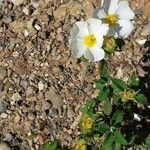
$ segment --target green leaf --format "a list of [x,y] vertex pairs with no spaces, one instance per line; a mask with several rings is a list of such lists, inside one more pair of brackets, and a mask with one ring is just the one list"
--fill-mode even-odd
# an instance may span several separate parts
[[128,86],[124,81],[120,79],[112,78],[112,81],[116,87],[122,91],[123,91],[128,88]]
[[105,101],[103,106],[103,110],[104,114],[108,115],[109,116],[110,115],[112,111],[112,107],[110,102],[109,101]]
[[114,134],[115,141],[122,145],[128,145],[128,143],[119,130],[116,130]]
[[109,131],[109,125],[104,123],[100,123],[98,127],[98,131],[102,133],[105,133]]
[[111,122],[112,125],[115,125],[122,122],[123,121],[123,117],[124,113],[120,110],[117,110],[112,117]]
[[139,81],[138,77],[136,73],[133,73],[129,79],[129,81],[128,79],[129,85],[130,87],[135,86],[139,86]]
[[143,94],[138,94],[135,96],[135,100],[138,102],[143,104],[147,104],[147,97]]
[[94,110],[94,108],[96,104],[95,100],[88,100],[83,108],[81,108],[81,112],[84,114],[88,114],[89,116],[93,116]]
[[104,77],[108,78],[109,77],[108,70],[108,66],[106,61],[104,60],[103,60],[99,62],[99,65],[100,77]]
[[117,142],[115,144],[115,150],[120,150],[121,148],[121,144]]
[[150,147],[150,137],[148,137],[145,141],[145,145],[148,147]]
[[113,101],[115,105],[117,105],[121,103],[122,103],[121,100],[121,96],[119,95],[113,95]]
[[100,101],[104,101],[108,100],[110,92],[110,89],[108,87],[104,87],[103,90],[100,91],[98,97],[98,98]]
[[96,88],[100,90],[101,91],[102,91],[106,83],[104,80],[100,79],[101,80],[98,80],[95,82]]
[[50,143],[51,142],[48,142],[43,144],[42,146],[42,150],[59,150],[58,145],[59,147],[59,142],[60,141],[56,140]]
[[104,141],[102,145],[102,150],[113,150],[113,145],[114,139],[113,134],[109,134]]

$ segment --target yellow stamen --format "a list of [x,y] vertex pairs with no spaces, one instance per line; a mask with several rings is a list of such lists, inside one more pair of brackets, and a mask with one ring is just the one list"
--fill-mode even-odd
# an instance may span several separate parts
[[81,139],[82,140],[77,141],[73,149],[74,150],[86,150],[86,144],[85,140]]
[[75,150],[86,150],[86,146],[82,144],[78,144],[77,146],[76,144]]
[[109,26],[115,26],[117,23],[118,19],[117,15],[108,15],[104,18],[104,22],[109,24]]
[[121,94],[122,98],[122,101],[125,102],[126,102],[133,99],[135,95],[136,94],[134,90],[127,90],[129,91],[125,91]]
[[96,43],[96,39],[94,35],[92,34],[87,35],[85,36],[83,41],[84,45],[88,48],[92,48]]
[[88,118],[85,118],[82,123],[82,126],[84,130],[91,129],[92,125],[92,120],[89,116]]

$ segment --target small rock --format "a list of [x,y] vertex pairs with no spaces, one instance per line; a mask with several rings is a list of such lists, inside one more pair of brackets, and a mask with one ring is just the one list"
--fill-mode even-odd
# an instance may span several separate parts
[[13,137],[10,133],[6,133],[5,136],[4,141],[10,142],[13,138]]
[[6,113],[2,113],[0,116],[2,118],[6,119],[8,115]]
[[4,0],[0,0],[0,4],[1,6]]
[[44,85],[41,80],[38,84],[39,91],[43,90],[44,86]]
[[6,111],[7,110],[5,102],[3,101],[1,102],[0,100],[0,113],[2,113]]
[[12,2],[13,4],[14,2],[14,5],[18,6],[24,2],[24,0],[11,0]]
[[37,23],[36,25],[35,23],[34,28],[39,31],[41,28]]
[[3,143],[1,143],[0,146],[0,150],[11,150],[11,149],[7,144]]
[[142,29],[141,34],[143,36],[149,36],[150,34],[150,23],[149,23]]
[[25,37],[29,36],[29,34],[28,30],[25,29],[23,32],[23,34]]
[[23,12],[27,15],[29,15],[29,5],[27,5],[27,6],[23,8]]
[[16,33],[20,33],[24,28],[24,23],[20,21],[14,21],[9,24],[12,29],[12,31]]
[[69,108],[68,106],[67,115],[68,118],[72,118],[76,115],[75,114],[70,106]]
[[11,98],[13,101],[19,101],[21,98],[20,94],[18,92],[14,94],[13,95]]
[[25,80],[23,79],[21,79],[20,84],[25,90],[27,88],[29,83]]
[[145,44],[146,40],[147,39],[141,39],[143,40],[139,39],[136,39],[136,43],[137,43],[141,46]]
[[58,109],[59,108],[63,105],[63,101],[61,96],[60,95],[55,93],[54,88],[49,88],[49,90],[45,93],[45,97],[52,102],[53,107]]
[[19,122],[20,120],[20,115],[18,114],[16,114],[14,120],[14,122],[15,124]]
[[12,20],[11,16],[10,16],[3,18],[3,22],[7,24],[11,22],[12,22]]
[[2,80],[6,77],[7,73],[6,69],[4,67],[0,66],[0,80]]

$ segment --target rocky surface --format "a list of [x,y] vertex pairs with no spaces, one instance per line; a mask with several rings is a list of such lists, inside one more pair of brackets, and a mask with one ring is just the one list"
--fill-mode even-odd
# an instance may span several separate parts
[[[0,0],[0,75],[0,137],[2,144],[0,144],[0,150],[18,149],[38,150],[43,143],[47,140],[52,140],[55,138],[61,139],[61,144],[70,146],[78,137],[78,124],[81,114],[79,110],[87,99],[96,97],[98,95],[93,82],[98,76],[98,63],[91,63],[87,61],[81,61],[76,59],[71,56],[68,46],[68,37],[71,27],[76,21],[84,19],[92,15],[94,8],[98,7],[100,1],[96,0],[80,0],[76,1],[70,0],[44,0],[34,1],[12,0],[6,1]],[[138,0],[131,1],[131,5],[136,14],[134,25],[135,29],[131,36],[127,40],[122,52],[116,52],[109,63],[110,73],[113,75],[126,80],[130,76],[133,71],[137,71],[140,76],[144,78],[145,76],[149,75],[148,70],[145,70],[143,66],[149,66],[149,55],[148,57],[149,46],[144,46],[149,40],[149,20],[149,9],[146,9],[150,4],[149,0],[145,0],[142,2]],[[147,61],[144,60],[146,55]]]

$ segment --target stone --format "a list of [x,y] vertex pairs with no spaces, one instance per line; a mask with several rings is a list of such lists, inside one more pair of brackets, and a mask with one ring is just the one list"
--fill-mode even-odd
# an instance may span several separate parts
[[0,67],[0,80],[2,80],[7,76],[7,72],[5,68],[1,66]]
[[6,111],[7,110],[6,105],[4,101],[0,101],[0,113],[2,113]]
[[63,101],[61,96],[59,94],[55,94],[57,93],[55,92],[53,87],[51,87],[51,89],[50,87],[46,93],[45,92],[45,97],[52,102],[53,107],[57,109],[61,107],[63,105]]
[[150,23],[149,23],[142,29],[141,34],[143,36],[149,36],[150,34]]
[[40,29],[41,31],[41,27],[37,24],[36,25],[35,23],[34,28],[39,31]]
[[21,5],[24,1],[25,0],[11,0],[13,4],[17,6]]
[[0,116],[1,118],[6,119],[8,115],[6,113],[2,113]]
[[4,141],[10,142],[13,138],[13,137],[10,133],[6,133],[5,136]]
[[68,106],[67,112],[67,116],[68,118],[72,118],[76,115],[75,114],[70,106],[69,108]]
[[44,86],[44,85],[41,80],[38,84],[39,91],[43,90]]
[[1,143],[0,146],[0,150],[11,150],[11,149],[7,144],[3,143]]
[[18,20],[14,21],[9,24],[12,29],[12,31],[16,33],[20,33],[24,28],[24,23],[20,21],[16,21]]
[[20,94],[17,92],[16,94],[15,92],[11,98],[13,101],[19,101],[21,98]]
[[7,24],[11,22],[12,22],[12,20],[11,16],[10,16],[3,18],[3,22]]

